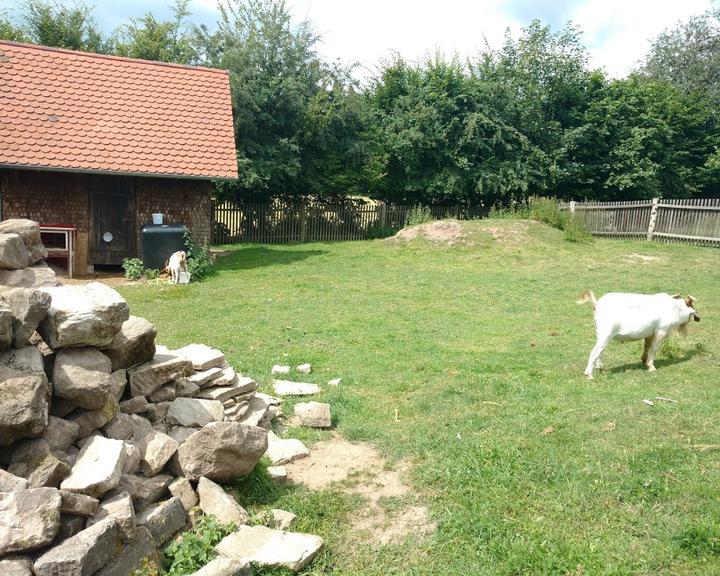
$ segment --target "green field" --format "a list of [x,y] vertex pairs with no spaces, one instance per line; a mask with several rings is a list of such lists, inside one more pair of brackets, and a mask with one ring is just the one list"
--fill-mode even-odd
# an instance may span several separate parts
[[[338,433],[349,439],[373,442],[392,466],[400,461],[411,462],[412,501],[427,505],[438,530],[430,537],[382,547],[355,543],[349,522],[364,502],[336,491],[310,492],[303,488],[264,489],[260,473],[239,488],[239,501],[250,508],[285,507],[299,514],[298,530],[318,533],[326,539],[326,548],[303,573],[328,575],[623,574],[720,574],[720,339],[715,312],[720,306],[720,251],[711,248],[604,240],[584,245],[563,241],[562,233],[541,224],[504,220],[466,223],[466,239],[458,243],[376,241],[282,246],[236,246],[218,262],[217,273],[206,281],[188,286],[150,285],[120,288],[135,313],[156,323],[160,343],[173,347],[200,341],[222,349],[237,369],[257,379],[268,393],[272,364],[311,362],[315,371],[305,379],[323,385],[332,377],[344,378],[339,389],[325,388],[318,399],[331,403]],[[594,339],[591,307],[573,303],[583,289],[592,288],[598,296],[608,291],[691,293],[703,322],[691,326],[688,338],[673,337],[659,354],[654,374],[640,366],[641,343],[612,343],[604,355],[605,370],[590,381],[581,376]],[[309,445],[332,432],[291,431]],[[641,401],[659,396],[677,400],[648,406]],[[401,503],[386,500],[389,515]]]

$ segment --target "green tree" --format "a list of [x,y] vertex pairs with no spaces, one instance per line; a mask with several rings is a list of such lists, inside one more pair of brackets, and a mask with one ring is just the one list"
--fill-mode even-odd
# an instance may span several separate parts
[[12,21],[5,12],[0,12],[0,39],[21,42],[26,42],[28,39],[23,30]]
[[67,6],[51,0],[26,0],[22,5],[21,17],[18,27],[22,32],[26,40],[36,44],[82,51],[98,52],[102,53],[108,50],[107,44],[92,14],[92,8],[80,1],[72,6]]

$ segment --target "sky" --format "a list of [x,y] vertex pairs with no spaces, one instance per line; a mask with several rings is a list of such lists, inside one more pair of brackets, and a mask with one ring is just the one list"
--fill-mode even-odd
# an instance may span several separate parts
[[[356,76],[363,78],[373,75],[379,63],[395,52],[413,62],[438,51],[447,56],[471,57],[484,47],[486,40],[494,49],[501,45],[507,28],[515,35],[533,19],[538,19],[556,30],[571,21],[583,30],[583,40],[589,51],[591,66],[604,68],[612,77],[624,77],[645,55],[652,39],[665,29],[719,4],[720,0],[285,0],[297,21],[309,19],[322,37],[321,54],[330,60],[339,59],[346,64],[357,63]],[[158,17],[168,17],[170,0],[147,0],[97,1],[87,0],[88,5],[95,5],[94,16],[107,33],[129,19],[151,11]],[[192,21],[212,26],[216,19],[216,0],[191,0]],[[18,0],[0,0],[0,10],[12,10]]]

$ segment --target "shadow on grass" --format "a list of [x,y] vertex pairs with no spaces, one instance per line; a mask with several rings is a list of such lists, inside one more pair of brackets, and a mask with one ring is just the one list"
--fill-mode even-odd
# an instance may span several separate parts
[[235,251],[230,254],[224,256],[217,261],[216,270],[240,270],[251,269],[270,266],[289,264],[309,258],[327,253],[322,250],[280,250],[262,246],[257,246]]
[[249,475],[234,481],[230,483],[235,493],[240,499],[243,505],[265,505],[273,503],[289,492],[294,491],[297,487],[290,484],[279,484],[271,479],[268,471],[269,463],[264,459],[259,461],[253,470]]
[[[703,348],[696,347],[686,351],[681,355],[674,355],[671,357],[667,358],[655,359],[655,365],[657,369],[687,362],[697,355],[703,352]],[[616,366],[610,369],[609,372],[614,374],[631,370],[648,370],[638,357],[637,362],[631,362]]]

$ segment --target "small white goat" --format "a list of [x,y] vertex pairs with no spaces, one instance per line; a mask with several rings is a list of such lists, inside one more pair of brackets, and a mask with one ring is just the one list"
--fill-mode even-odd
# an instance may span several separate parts
[[187,273],[188,272],[187,261],[187,256],[185,251],[176,251],[169,257],[167,268],[169,270],[171,277],[171,282],[175,284],[179,283],[180,271]]
[[596,343],[590,354],[589,360],[584,373],[588,378],[592,378],[593,367],[602,368],[601,355],[611,340],[632,341],[644,339],[644,349],[641,360],[651,372],[655,370],[654,362],[655,356],[664,339],[676,328],[685,336],[690,318],[700,322],[700,318],[693,306],[695,299],[691,296],[685,297],[661,293],[650,295],[626,293],[609,293],[596,300],[592,291],[586,289],[576,303],[592,302],[596,327]]

